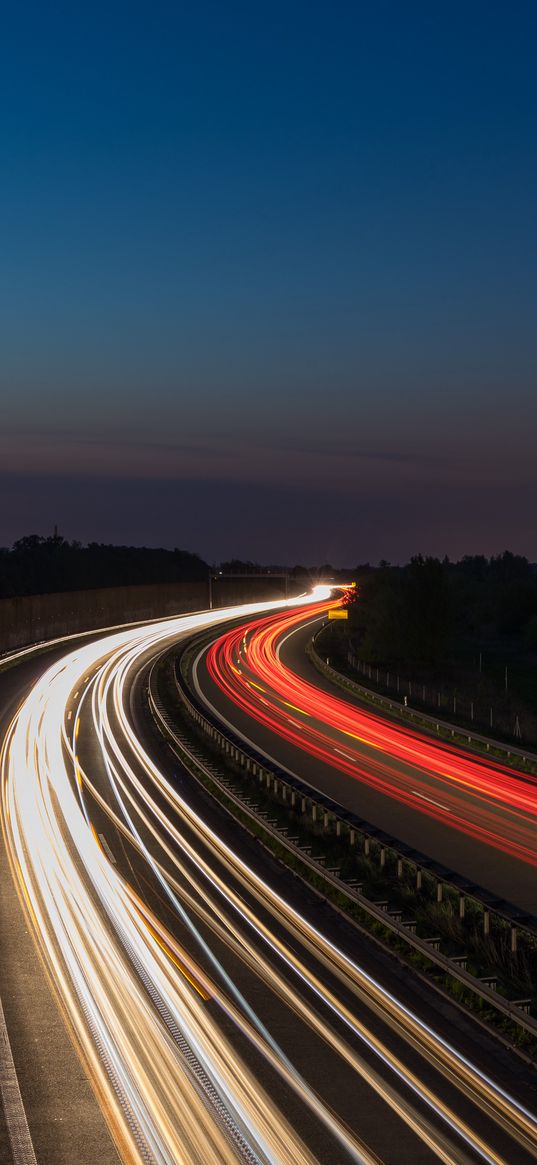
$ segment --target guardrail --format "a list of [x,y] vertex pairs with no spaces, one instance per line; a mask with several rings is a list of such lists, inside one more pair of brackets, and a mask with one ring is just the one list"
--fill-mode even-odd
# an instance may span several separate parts
[[503,753],[507,759],[518,757],[524,763],[528,762],[537,766],[537,754],[527,749],[518,747],[469,730],[466,726],[458,725],[404,703],[404,700],[393,699],[380,693],[373,688],[353,680],[333,667],[325,661],[317,649],[316,640],[327,624],[324,624],[314,635],[306,650],[318,670],[340,686],[391,712],[404,721],[411,720],[417,724],[421,724],[429,730],[449,736],[464,739],[469,745],[476,744],[481,750]]
[[[458,896],[460,918],[464,918],[467,901],[475,902],[482,911],[483,936],[490,935],[493,921],[498,920],[509,929],[510,951],[516,955],[518,932],[523,931],[533,942],[537,933],[537,921],[508,903],[500,902],[485,890],[457,875],[366,822],[315,790],[295,775],[274,765],[207,713],[188,687],[179,666],[174,666],[174,675],[177,694],[189,716],[217,748],[243,770],[246,775],[279,798],[282,805],[308,816],[322,833],[335,832],[336,837],[346,837],[351,848],[360,845],[365,856],[376,859],[380,870],[385,868],[387,857],[395,858],[397,877],[402,877],[405,866],[414,869],[416,891],[420,890],[424,873],[436,883],[436,903],[443,905],[447,888]],[[415,933],[415,922],[402,920],[401,912],[388,913],[388,903],[374,902],[299,846],[296,841],[264,817],[240,794],[206,767],[172,721],[154,689],[154,676],[152,671],[150,682],[150,703],[152,712],[164,731],[198,766],[204,767],[205,775],[247,815],[305,865],[316,872],[369,916],[473,993],[533,1036],[537,1037],[537,1021],[529,1014],[531,999],[510,1000],[494,989],[493,977],[484,982],[466,970],[466,956],[461,954],[451,958],[441,952],[439,938],[423,938]],[[189,640],[180,655],[194,642]]]

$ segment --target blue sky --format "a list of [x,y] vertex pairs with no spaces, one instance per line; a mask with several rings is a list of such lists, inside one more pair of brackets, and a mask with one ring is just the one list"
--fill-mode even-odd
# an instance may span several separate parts
[[[416,551],[453,554],[514,549],[536,557],[531,518],[537,499],[534,436],[536,426],[537,120],[534,57],[537,11],[533,4],[357,4],[118,4],[13,6],[4,23],[0,60],[0,353],[0,470],[6,483],[0,515],[0,543],[58,522],[66,536],[145,542],[190,545],[212,559],[228,554],[313,561],[323,540],[335,561],[405,557]],[[351,514],[335,538],[329,515]],[[239,497],[261,497],[257,518]],[[216,513],[215,490],[234,512]],[[190,498],[181,528],[176,501]],[[158,534],[150,498],[159,496]],[[379,491],[386,492],[386,515],[378,510]],[[127,516],[124,497],[138,499]],[[516,494],[513,508],[497,503]]]

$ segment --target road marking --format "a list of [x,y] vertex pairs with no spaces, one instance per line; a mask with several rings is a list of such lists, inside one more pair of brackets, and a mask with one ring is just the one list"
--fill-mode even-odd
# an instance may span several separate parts
[[334,746],[334,751],[346,759],[355,763],[355,757],[351,756],[350,755],[335,747]]
[[101,843],[103,849],[109,859],[115,866],[116,860],[111,850],[105,837],[102,833],[99,833],[99,839]]
[[416,790],[412,790],[413,795],[419,798],[431,803],[446,812],[450,812],[449,808],[441,803],[440,803],[432,798],[425,795]]
[[147,928],[152,937],[183,976],[192,986],[206,1003],[211,997],[203,984],[180,956],[180,949],[176,941],[160,921],[139,897],[130,885],[126,882],[126,887],[135,909]]
[[0,1094],[4,1111],[4,1116],[12,1152],[14,1165],[36,1165],[36,1158],[20,1091],[2,1005],[0,1000]]

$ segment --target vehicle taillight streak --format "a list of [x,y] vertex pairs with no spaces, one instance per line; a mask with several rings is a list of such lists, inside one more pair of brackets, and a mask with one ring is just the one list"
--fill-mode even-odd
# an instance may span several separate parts
[[[309,683],[283,664],[279,655],[279,644],[308,617],[302,611],[264,618],[224,634],[208,650],[205,663],[214,682],[244,712],[297,747],[343,773],[412,808],[427,817],[445,822],[448,816],[450,827],[531,865],[537,867],[537,783],[533,778],[516,775],[502,765],[487,761],[399,724],[395,725]],[[428,779],[434,777],[434,793]]]

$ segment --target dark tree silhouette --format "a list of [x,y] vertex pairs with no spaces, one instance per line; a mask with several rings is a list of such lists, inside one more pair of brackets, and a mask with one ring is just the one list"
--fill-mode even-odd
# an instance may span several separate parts
[[94,543],[84,546],[78,541],[69,542],[59,536],[47,537],[31,534],[20,538],[11,549],[0,549],[0,597],[58,592],[101,587],[203,580],[207,578],[209,567],[199,556],[180,549],[171,550],[110,545]]

